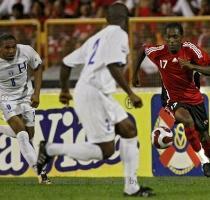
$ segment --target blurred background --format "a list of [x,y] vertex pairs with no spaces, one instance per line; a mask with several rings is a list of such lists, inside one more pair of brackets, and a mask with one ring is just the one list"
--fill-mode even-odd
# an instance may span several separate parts
[[[86,39],[106,25],[104,17],[107,7],[116,0],[0,0],[0,34],[4,32],[10,32],[16,37],[19,43],[30,45],[39,52],[44,62],[43,88],[55,88],[59,87],[59,73],[62,60],[63,57],[81,45]],[[184,28],[184,40],[191,41],[210,53],[210,0],[120,0],[125,3],[129,9],[131,18],[129,28],[129,36],[131,52],[128,65],[125,69],[125,77],[131,83],[132,66],[135,65],[138,55],[138,50],[141,45],[146,44],[155,44],[159,45],[164,43],[163,34],[163,30],[165,23],[174,21],[182,23]],[[161,85],[159,74],[156,67],[147,59],[143,62],[140,73],[141,75],[141,87],[157,87]],[[71,81],[73,87],[79,76],[81,68],[73,69]],[[202,77],[201,82],[201,86],[210,86],[210,79],[207,77]]]

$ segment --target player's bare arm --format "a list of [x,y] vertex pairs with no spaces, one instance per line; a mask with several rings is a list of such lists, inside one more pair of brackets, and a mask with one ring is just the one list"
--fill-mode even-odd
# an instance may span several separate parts
[[145,57],[146,56],[143,48],[140,48],[138,55],[139,55],[138,58],[136,65],[134,66],[132,79],[132,83],[134,87],[139,87],[140,85],[140,81],[139,72],[141,64],[143,61]]
[[143,106],[142,101],[140,97],[139,97],[135,94],[133,92],[129,86],[124,78],[122,70],[122,67],[118,65],[120,64],[115,63],[108,65],[108,68],[113,77],[119,85],[128,95],[131,101],[134,106],[135,107],[139,108]]
[[42,65],[39,65],[34,71],[34,92],[32,96],[31,97],[31,106],[35,108],[37,108],[38,107],[40,102],[39,100],[40,92],[42,81],[42,73],[43,69]]
[[62,104],[69,105],[69,101],[72,100],[72,95],[70,94],[68,81],[71,73],[71,68],[66,66],[63,64],[61,68],[60,75],[60,81],[61,91],[59,96],[59,100]]
[[189,61],[179,58],[178,58],[180,66],[184,68],[196,71],[205,75],[206,75],[210,76],[210,66],[201,66],[193,64],[192,65]]

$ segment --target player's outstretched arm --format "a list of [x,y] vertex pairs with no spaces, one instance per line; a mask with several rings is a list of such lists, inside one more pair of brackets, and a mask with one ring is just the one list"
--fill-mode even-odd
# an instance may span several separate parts
[[118,63],[112,63],[114,64],[110,64],[107,66],[109,70],[113,77],[119,85],[128,95],[134,107],[140,107],[138,108],[142,107],[142,102],[141,98],[136,95],[135,94],[131,89],[125,79],[123,75],[122,68]]
[[60,81],[61,91],[59,96],[59,100],[62,104],[69,105],[69,101],[72,100],[72,97],[69,91],[69,79],[71,72],[71,67],[68,67],[63,64],[61,67],[60,74]]
[[189,61],[179,58],[178,58],[180,66],[184,68],[196,71],[205,75],[210,76],[210,66],[201,66],[193,64],[192,65]]
[[39,101],[40,103],[39,99],[41,86],[42,82],[42,77],[43,67],[44,66],[40,65],[34,70],[34,92],[32,96],[31,97],[31,103],[32,101],[31,105],[32,107],[37,108],[39,105]]
[[138,57],[137,62],[134,66],[133,68],[132,83],[134,87],[139,87],[140,85],[140,81],[139,72],[141,64],[145,58],[146,56],[145,51],[144,53],[144,49],[145,48],[141,47],[138,53]]

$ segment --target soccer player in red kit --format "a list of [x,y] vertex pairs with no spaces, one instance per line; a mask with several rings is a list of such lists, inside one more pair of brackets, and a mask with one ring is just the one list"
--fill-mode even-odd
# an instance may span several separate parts
[[[159,46],[144,46],[144,49],[140,53],[139,61],[134,71],[133,82],[134,87],[139,83],[137,72],[143,60],[146,56],[158,67],[162,81],[162,105],[165,106],[173,112],[176,122],[183,123],[187,139],[193,148],[199,155],[205,176],[210,177],[210,165],[209,161],[210,155],[210,141],[208,132],[209,126],[208,118],[205,110],[203,97],[199,90],[199,86],[198,86],[194,76],[197,69],[191,70],[190,67],[184,66],[188,63],[206,66],[209,64],[209,55],[199,48],[194,44],[190,42],[182,42],[183,29],[180,23],[169,23],[165,28],[165,36],[166,44]],[[210,71],[210,67],[206,67],[206,71]],[[199,72],[206,74],[207,73],[200,70]]]

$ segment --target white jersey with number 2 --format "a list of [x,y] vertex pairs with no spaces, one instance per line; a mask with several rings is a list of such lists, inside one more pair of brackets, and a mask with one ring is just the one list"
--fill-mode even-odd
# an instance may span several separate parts
[[108,70],[107,65],[114,63],[119,63],[123,65],[127,63],[127,56],[129,52],[128,37],[127,33],[118,26],[114,25],[110,25],[105,28],[93,36],[88,39],[80,48],[76,50],[72,53],[65,57],[64,56],[63,63],[67,66],[71,67],[75,67],[78,65],[84,65],[79,81],[80,82],[84,82],[98,88],[101,91],[106,94],[113,93],[116,89],[116,83]]

